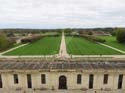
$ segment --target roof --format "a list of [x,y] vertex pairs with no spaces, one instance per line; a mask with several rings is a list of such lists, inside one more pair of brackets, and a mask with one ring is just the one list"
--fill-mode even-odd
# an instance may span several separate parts
[[41,70],[56,69],[81,69],[85,70],[84,69],[88,70],[93,69],[106,69],[104,70],[113,69],[125,69],[125,62],[0,62],[0,70]]

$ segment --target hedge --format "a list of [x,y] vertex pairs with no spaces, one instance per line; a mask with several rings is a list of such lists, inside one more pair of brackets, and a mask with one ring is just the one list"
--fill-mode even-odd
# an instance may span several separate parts
[[104,39],[99,38],[99,37],[94,36],[90,35],[92,36],[88,35],[82,35],[83,38],[84,36],[84,38],[89,40],[90,41],[103,43],[107,41]]
[[31,43],[41,39],[43,37],[40,35],[31,35],[33,36],[26,37],[21,40],[22,43]]

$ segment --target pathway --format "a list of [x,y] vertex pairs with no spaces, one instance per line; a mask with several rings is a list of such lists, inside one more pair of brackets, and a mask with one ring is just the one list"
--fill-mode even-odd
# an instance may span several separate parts
[[62,33],[62,37],[61,42],[60,49],[58,57],[65,58],[69,58],[70,57],[67,52],[65,40],[65,36],[63,31]]
[[119,49],[113,47],[102,43],[99,43],[99,44],[109,48],[119,52],[121,53],[125,53],[125,51],[123,51]]
[[125,58],[125,55],[72,55],[72,58]]
[[28,44],[23,44],[21,45],[20,45],[16,47],[10,49],[1,53],[0,54],[1,55],[2,55],[8,52],[12,51],[16,49],[27,45]]

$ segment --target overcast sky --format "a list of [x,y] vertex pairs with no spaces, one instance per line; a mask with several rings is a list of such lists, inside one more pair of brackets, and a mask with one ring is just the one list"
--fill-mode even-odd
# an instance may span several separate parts
[[0,28],[23,28],[69,28],[87,28],[92,27],[90,28],[97,27],[116,27],[120,26],[121,27],[125,27],[125,0],[0,0]]

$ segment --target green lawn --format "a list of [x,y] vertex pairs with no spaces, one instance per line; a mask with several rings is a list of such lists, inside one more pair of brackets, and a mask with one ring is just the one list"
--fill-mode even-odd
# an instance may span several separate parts
[[9,52],[3,55],[49,55],[56,54],[60,51],[59,50],[61,39],[61,37],[45,37],[41,39],[40,40],[35,42],[19,48]]
[[125,51],[125,43],[123,44],[118,43],[116,39],[116,37],[110,36],[102,36],[99,38],[102,38],[106,40],[105,44],[109,45],[118,49]]
[[89,41],[83,38],[77,37],[66,37],[66,42],[67,50],[69,54],[78,55],[112,55],[121,54],[121,53],[106,47],[95,43]]

